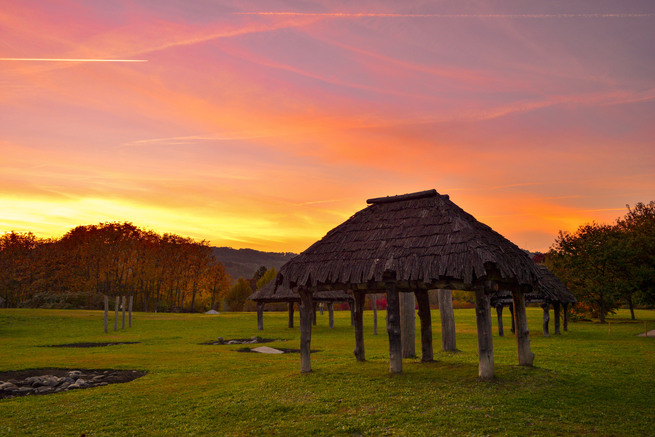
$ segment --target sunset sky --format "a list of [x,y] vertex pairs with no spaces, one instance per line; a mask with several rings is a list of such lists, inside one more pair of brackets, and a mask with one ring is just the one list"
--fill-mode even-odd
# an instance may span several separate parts
[[31,231],[39,237],[59,237],[76,225],[128,220],[143,228],[209,240],[212,245],[298,253],[365,206],[367,198],[435,189],[524,249],[547,251],[560,229],[570,231],[589,221],[610,223],[627,211],[625,205],[655,200],[655,1],[556,0],[440,1],[224,1],[220,0],[64,1],[0,0],[0,232]]

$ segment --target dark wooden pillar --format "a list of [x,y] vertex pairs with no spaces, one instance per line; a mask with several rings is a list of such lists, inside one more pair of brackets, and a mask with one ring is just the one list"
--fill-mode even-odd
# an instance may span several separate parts
[[324,303],[322,302],[320,303],[319,304],[319,310],[321,317],[324,313]]
[[355,338],[356,346],[354,352],[357,361],[365,361],[364,335],[363,330],[363,315],[365,296],[364,292],[356,292],[354,295],[354,310],[355,332]]
[[560,329],[560,304],[559,302],[555,302],[551,305],[553,305],[554,315],[554,331],[555,335],[559,335],[561,334]]
[[402,346],[401,339],[400,318],[399,295],[395,281],[390,281],[385,284],[387,300],[387,331],[389,338],[389,349],[390,373],[402,373]]
[[288,326],[289,328],[293,328],[294,326],[294,302],[289,302],[288,305]]
[[479,372],[478,372],[480,379],[487,380],[493,378],[494,374],[494,368],[493,345],[490,307],[489,296],[482,287],[477,287],[475,293],[476,319],[478,338]]
[[312,312],[312,325],[315,326],[317,325],[317,303],[315,302],[313,303]]
[[350,301],[352,302],[349,302],[349,306],[351,319],[351,326],[355,327],[354,326],[354,301]]
[[504,331],[502,315],[503,311],[503,305],[501,304],[497,304],[496,307],[497,316],[498,330],[498,334],[501,338],[502,337],[504,336]]
[[455,327],[454,314],[452,302],[452,290],[444,290],[442,289],[437,291],[438,293],[438,299],[440,311],[442,330],[442,349],[445,351],[456,351],[456,342]]
[[257,329],[259,330],[263,330],[263,315],[264,303],[262,302],[258,302],[257,305]]
[[415,327],[416,323],[415,316],[415,298],[414,293],[408,292],[403,292],[399,294],[400,312],[401,335],[402,355],[403,358],[411,358],[416,356],[415,341]]
[[333,329],[334,327],[334,304],[333,302],[329,302],[328,305],[329,325],[329,329]]
[[510,302],[509,307],[511,318],[511,331],[514,335],[516,328],[515,317],[514,306],[512,302],[511,304]]
[[109,302],[108,297],[107,295],[103,295],[104,305],[104,332],[108,334],[108,318]]
[[568,304],[566,303],[561,304],[563,305],[563,330],[564,332],[568,332]]
[[533,366],[534,355],[530,349],[529,332],[525,307],[525,298],[523,293],[512,291],[513,299],[516,329],[516,335],[519,365],[526,366]]
[[377,328],[377,293],[376,295],[375,293],[370,295],[371,302],[373,313],[373,333],[374,335],[378,335]]
[[300,288],[299,292],[301,299],[301,312],[300,316],[301,334],[300,342],[301,368],[301,373],[311,372],[311,358],[310,354],[311,346],[311,335],[313,312],[312,294],[308,290]]
[[415,294],[418,305],[418,309],[421,325],[421,333],[422,355],[421,360],[425,362],[433,361],[432,325],[428,291],[426,290],[417,290]]
[[549,322],[550,318],[549,314],[550,304],[548,303],[544,303],[540,306],[543,310],[543,336],[545,337],[549,337]]

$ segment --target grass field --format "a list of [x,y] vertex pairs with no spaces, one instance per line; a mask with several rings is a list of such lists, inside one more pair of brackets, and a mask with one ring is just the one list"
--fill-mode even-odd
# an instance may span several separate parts
[[[354,339],[348,312],[336,312],[335,330],[327,329],[327,313],[320,317],[312,335],[313,373],[299,374],[299,354],[271,355],[237,352],[241,345],[209,346],[198,343],[224,338],[259,336],[289,340],[266,345],[290,348],[299,347],[299,330],[287,328],[286,313],[264,313],[264,331],[257,331],[255,313],[224,313],[219,315],[134,313],[133,328],[103,334],[102,312],[55,310],[0,310],[0,371],[47,367],[141,369],[149,374],[132,382],[54,394],[0,400],[0,435],[209,435],[591,435],[636,436],[655,435],[655,338],[637,337],[647,321],[649,329],[655,329],[655,311],[637,311],[637,323],[629,321],[627,310],[611,318],[611,327],[589,322],[570,323],[568,333],[544,339],[541,334],[541,309],[528,308],[532,350],[536,355],[534,368],[517,367],[515,340],[511,333],[504,338],[494,337],[496,379],[491,382],[478,381],[474,310],[455,310],[459,353],[442,353],[439,312],[433,311],[435,363],[421,363],[419,359],[404,359],[403,375],[388,374],[388,344],[384,324],[384,311],[379,314],[379,336],[372,335],[372,313],[365,312],[366,363],[357,363],[353,357]],[[138,340],[139,344],[92,348],[45,348],[40,346],[79,342],[110,342]]]

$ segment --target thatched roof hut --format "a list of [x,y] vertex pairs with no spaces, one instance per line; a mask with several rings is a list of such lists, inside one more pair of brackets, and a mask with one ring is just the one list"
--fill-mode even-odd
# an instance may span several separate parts
[[[257,311],[258,329],[263,331],[263,312],[265,303],[288,303],[289,319],[288,326],[293,329],[293,323],[294,303],[300,303],[300,295],[291,289],[283,286],[275,287],[275,281],[271,281],[250,295],[248,299],[257,302]],[[338,302],[347,302],[352,306],[354,299],[352,294],[342,290],[328,290],[315,293],[313,297],[314,306],[313,310],[314,314],[314,323],[316,322],[315,313],[315,307],[318,302],[328,304],[329,318],[329,327],[333,328],[334,324],[333,303]]]
[[[363,337],[361,333],[361,314],[364,293],[384,291],[387,295],[387,327],[390,343],[390,371],[401,372],[399,311],[398,306],[398,292],[415,292],[419,305],[424,351],[432,359],[430,316],[427,289],[452,289],[475,290],[479,338],[480,376],[486,378],[493,376],[493,353],[491,341],[491,319],[489,309],[489,295],[501,289],[512,290],[525,315],[523,292],[530,292],[540,276],[536,266],[525,252],[453,203],[447,195],[440,195],[435,189],[409,194],[367,200],[369,206],[329,232],[319,241],[281,267],[276,281],[277,285],[297,289],[304,305],[310,305],[314,294],[320,290],[347,289],[355,292],[356,358],[363,360]],[[301,349],[301,372],[310,371],[309,350],[311,335],[310,320],[301,320]],[[533,357],[529,349],[527,323],[524,318],[519,321],[521,328],[517,337],[519,345],[519,364],[531,365]]]
[[[524,294],[526,303],[540,304],[544,312],[543,321],[543,330],[544,336],[549,336],[549,321],[550,319],[549,310],[552,305],[554,311],[555,321],[554,325],[555,329],[555,334],[560,334],[560,307],[564,308],[564,331],[568,330],[568,305],[576,303],[577,299],[559,279],[544,265],[538,263],[537,267],[540,273],[540,277],[532,292]],[[491,296],[491,305],[497,308],[498,320],[498,327],[499,335],[503,337],[502,314],[503,307],[509,306],[512,318],[512,332],[514,332],[514,324],[513,299],[510,291],[501,291]]]
[[368,200],[369,206],[329,232],[319,241],[281,267],[279,277],[286,287],[304,287],[318,290],[334,288],[339,289],[384,288],[383,282],[393,275],[401,289],[425,288],[469,289],[490,279],[512,286],[531,286],[538,278],[536,267],[525,252],[486,225],[480,222],[453,203],[447,195],[440,195],[434,190]]

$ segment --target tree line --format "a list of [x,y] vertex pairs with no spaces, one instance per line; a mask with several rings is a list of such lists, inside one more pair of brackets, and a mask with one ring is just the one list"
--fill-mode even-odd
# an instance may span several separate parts
[[207,241],[198,241],[173,234],[161,234],[141,229],[128,222],[120,223],[111,222],[76,227],[58,239],[40,239],[29,233],[12,232],[0,235],[0,294],[6,307],[39,307],[62,308],[71,307],[102,308],[103,295],[113,296],[124,295],[133,296],[135,309],[143,311],[192,311],[221,308],[230,292],[231,279],[220,262],[216,260]]
[[593,223],[580,226],[575,233],[560,232],[554,244],[546,257],[546,265],[562,280],[575,295],[579,302],[576,306],[576,311],[596,318],[605,323],[605,316],[624,304],[629,307],[633,320],[635,304],[651,307],[655,304],[655,201],[645,204],[640,202],[631,209],[629,205],[627,214],[611,225]]

